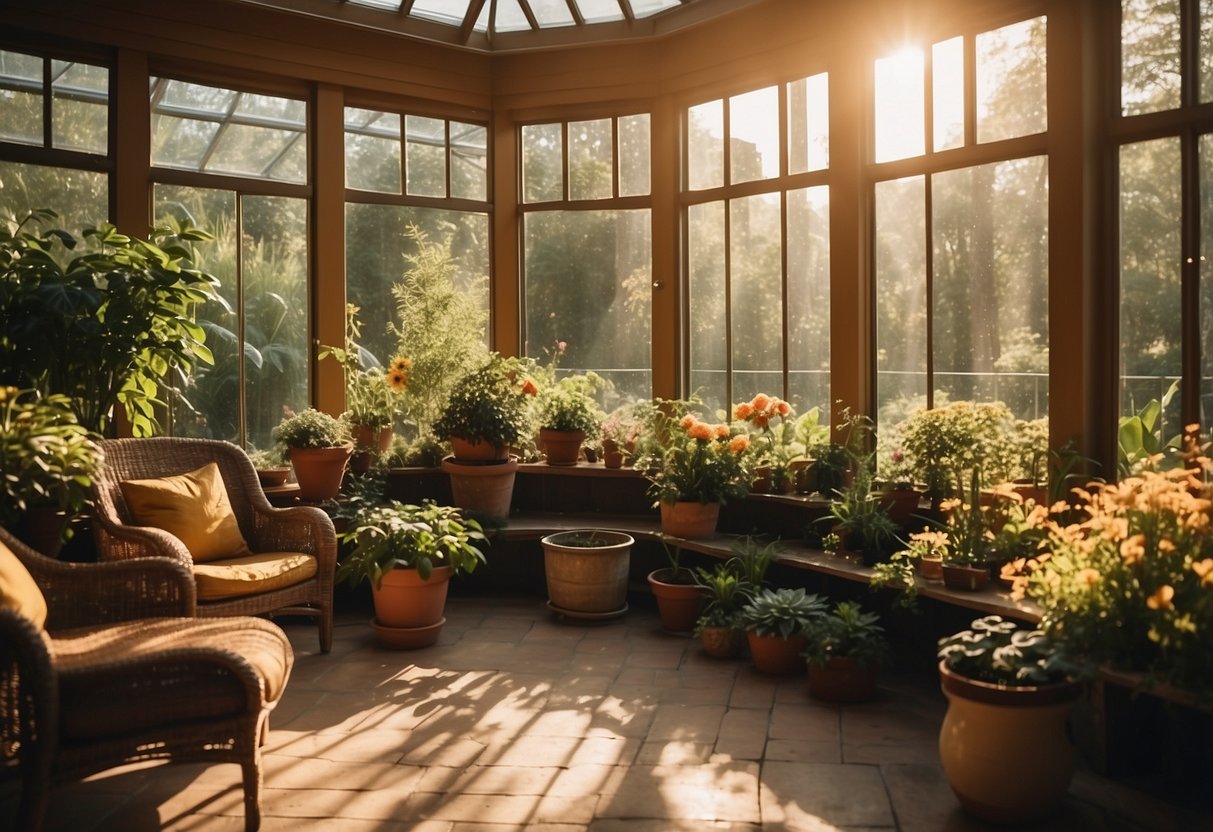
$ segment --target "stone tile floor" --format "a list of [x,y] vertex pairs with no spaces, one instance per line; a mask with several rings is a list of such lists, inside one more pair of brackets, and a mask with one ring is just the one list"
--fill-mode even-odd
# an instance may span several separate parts
[[[693,640],[661,633],[654,612],[639,609],[608,625],[584,626],[558,622],[537,600],[452,598],[440,644],[420,651],[396,652],[379,649],[362,613],[341,614],[331,655],[317,653],[313,625],[292,619],[283,622],[298,655],[287,693],[273,716],[264,761],[264,830],[413,830],[417,832],[677,832],[681,830],[981,830],[961,813],[937,763],[936,737],[946,704],[931,677],[886,675],[875,702],[835,707],[810,700],[803,677],[779,679],[757,675],[746,662],[708,659]],[[56,791],[47,827],[52,830],[243,830],[238,767],[158,764],[126,767]],[[1043,830],[1213,830],[1210,819],[1079,769],[1063,811]],[[12,823],[16,792],[11,783],[0,794],[0,823]]]

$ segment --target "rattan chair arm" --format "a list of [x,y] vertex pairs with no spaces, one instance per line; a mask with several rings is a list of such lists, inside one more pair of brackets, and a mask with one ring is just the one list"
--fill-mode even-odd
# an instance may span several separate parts
[[297,506],[281,508],[255,506],[257,526],[255,547],[256,551],[296,551],[316,556],[322,569],[336,562],[337,543],[334,525],[331,518],[322,510],[313,506]]
[[164,530],[155,527],[119,524],[101,514],[93,517],[93,529],[99,559],[105,561],[155,557],[168,558],[181,563],[191,568],[194,562],[189,551],[179,538]]
[[40,566],[35,577],[47,600],[48,610],[47,628],[52,631],[64,628],[96,625],[149,617],[193,616],[196,612],[196,584],[190,568],[169,558],[154,557],[103,563],[67,563],[52,561],[53,566]]
[[45,632],[36,627],[32,621],[10,608],[0,606],[0,766],[10,763],[18,755],[31,755],[20,762],[34,772],[34,779],[48,784],[53,752],[57,742],[58,724],[58,682]]

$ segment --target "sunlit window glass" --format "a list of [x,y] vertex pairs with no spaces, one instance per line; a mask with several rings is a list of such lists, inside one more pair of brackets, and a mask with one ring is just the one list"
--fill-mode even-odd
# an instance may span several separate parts
[[778,87],[768,87],[729,98],[730,164],[730,182],[735,183],[771,178],[779,175],[779,156],[780,144]]
[[875,183],[875,229],[877,394],[879,423],[894,424],[916,407],[925,406],[927,399],[927,328],[925,180],[921,175],[904,179]]
[[964,38],[955,37],[948,40],[934,44],[932,50],[933,146],[936,151],[963,146],[965,141],[964,130]]
[[921,49],[907,48],[896,54],[875,60],[875,158],[877,162],[889,161],[921,155],[925,150],[923,56]]
[[452,197],[482,201],[488,199],[488,161],[487,130],[486,126],[450,121],[449,126],[450,140],[450,188]]
[[1046,97],[1046,22],[1044,17],[1038,17],[976,35],[976,132],[978,142],[988,142],[1041,132],[1047,128]]
[[576,200],[609,199],[612,195],[614,174],[613,165],[613,150],[612,119],[599,119],[590,121],[574,121],[568,123],[568,165],[569,199]]
[[406,193],[411,195],[441,197],[446,197],[446,120],[408,114],[405,120],[406,144]]
[[36,145],[43,145],[43,128],[44,60],[39,57],[0,49],[0,140]]
[[726,408],[730,403],[727,399],[727,369],[728,332],[725,305],[726,297],[725,247],[727,239],[723,201],[688,206],[687,212],[689,299],[689,307],[693,312],[690,321],[690,388],[711,408]]
[[723,101],[719,99],[688,108],[687,115],[686,161],[689,190],[697,190],[718,187],[724,185],[724,140]]
[[788,399],[799,414],[816,407],[821,414],[829,413],[830,395],[829,383],[830,357],[829,217],[829,187],[819,186],[789,191],[787,195],[787,257]]
[[527,203],[562,200],[563,196],[563,159],[561,123],[550,124],[524,125],[521,132],[522,140],[523,201]]
[[1180,0],[1121,0],[1121,111],[1125,116],[1177,108],[1180,104],[1181,78]]
[[83,63],[53,60],[51,64],[52,104],[52,147],[98,154],[105,154],[108,148],[109,98],[109,72],[107,68]]
[[619,196],[642,196],[650,194],[650,116],[648,113],[618,118]]
[[345,108],[345,157],[346,187],[355,189],[388,193],[400,193],[401,177],[400,115],[356,108]]
[[51,207],[60,216],[55,224],[75,233],[108,219],[108,177],[102,173],[75,169],[0,161],[0,217],[23,218],[36,209]]

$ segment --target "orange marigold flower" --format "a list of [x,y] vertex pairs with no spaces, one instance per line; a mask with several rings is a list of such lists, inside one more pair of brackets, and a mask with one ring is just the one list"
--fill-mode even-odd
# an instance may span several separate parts
[[730,430],[727,424],[718,424],[714,426],[715,438],[723,440],[729,437]]
[[753,423],[760,428],[765,428],[769,422],[769,416],[764,412],[755,412],[753,419]]
[[1075,574],[1075,578],[1078,584],[1086,588],[1090,588],[1101,580],[1101,576],[1099,572],[1092,568],[1085,568],[1080,570]]
[[413,364],[412,360],[408,357],[404,356],[399,356],[394,358],[391,364],[391,369],[406,373],[412,368]]
[[694,415],[690,414],[686,414],[680,419],[679,424],[684,430],[689,430],[697,421]]
[[749,447],[750,442],[748,437],[744,435],[739,435],[732,438],[729,442],[728,447],[731,452],[735,454],[739,454],[745,452]]
[[710,441],[714,435],[714,431],[712,426],[700,421],[694,421],[692,425],[688,428],[688,433],[692,438],[702,441]]
[[1147,598],[1147,606],[1154,610],[1169,609],[1173,608],[1172,601],[1174,594],[1174,589],[1169,585],[1162,585],[1157,591]]
[[527,376],[522,383],[521,388],[522,393],[529,396],[535,396],[538,392],[538,387],[534,380]]
[[791,412],[791,408],[787,401],[777,400],[774,406],[774,410],[780,417],[787,417]]
[[400,392],[406,389],[408,381],[408,372],[400,370],[393,367],[386,374],[386,379],[387,383],[392,390],[396,392]]
[[734,418],[738,420],[748,420],[753,413],[753,407],[748,403],[743,402],[734,406]]
[[1120,553],[1123,559],[1129,564],[1135,564],[1141,561],[1145,555],[1145,538],[1143,534],[1138,533],[1130,537],[1123,541],[1120,547]]
[[1202,585],[1213,585],[1213,558],[1206,558],[1192,564],[1192,569],[1201,580]]
[[755,411],[763,411],[767,410],[771,403],[771,398],[768,394],[760,393],[754,396],[750,403],[752,407]]

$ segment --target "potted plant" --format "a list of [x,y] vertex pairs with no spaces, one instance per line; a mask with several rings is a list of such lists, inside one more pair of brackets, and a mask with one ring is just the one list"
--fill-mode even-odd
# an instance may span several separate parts
[[859,465],[850,484],[835,492],[836,496],[831,502],[829,519],[833,524],[832,531],[841,537],[847,549],[860,552],[864,565],[871,566],[887,558],[892,551],[897,539],[898,526],[889,515],[880,496],[871,492],[871,473],[865,465]]
[[52,211],[38,209],[17,224],[0,222],[0,340],[0,379],[16,386],[66,395],[81,427],[105,435],[111,430],[114,405],[122,406],[135,436],[151,435],[157,427],[154,414],[173,378],[188,376],[197,362],[213,363],[203,329],[194,319],[198,306],[216,295],[217,278],[194,268],[193,243],[212,239],[209,234],[184,222],[154,228],[148,241],[127,236],[107,222],[81,232],[88,250],[71,256],[80,241],[71,232],[50,226],[59,216]]
[[967,474],[975,468],[982,468],[995,482],[1007,479],[1006,462],[1015,420],[1006,405],[998,402],[980,403],[961,401],[929,409],[917,409],[894,429],[909,465],[916,473],[916,480],[925,484],[926,494],[936,505],[943,499],[964,494]]
[[733,408],[733,419],[745,423],[750,432],[751,450],[754,461],[754,473],[753,490],[760,493],[775,490],[780,492],[791,491],[792,487],[788,465],[794,454],[792,444],[794,429],[794,413],[789,403],[779,398],[758,392],[750,401],[736,404]]
[[339,493],[346,465],[352,453],[353,446],[345,423],[333,416],[313,408],[308,408],[284,418],[274,430],[273,434],[276,441],[287,448],[300,490],[300,496],[304,501],[317,502],[332,499]]
[[628,610],[626,600],[631,548],[634,542],[631,536],[622,532],[597,529],[584,529],[553,533],[540,540],[544,550],[545,575],[549,596],[548,606],[561,615],[578,619],[602,619],[620,616]]
[[876,614],[864,611],[855,601],[839,601],[828,614],[812,619],[805,631],[807,648],[804,654],[808,664],[808,679],[811,696],[828,701],[857,702],[871,698],[879,678],[879,668],[888,651],[888,645]]
[[603,459],[605,468],[621,468],[625,462],[634,452],[637,439],[642,431],[643,423],[636,413],[639,404],[634,402],[621,405],[615,409],[602,421],[599,431],[602,442]]
[[1040,630],[1023,630],[996,615],[975,620],[970,628],[939,641],[941,684],[949,705],[939,734],[941,762],[952,789],[967,812],[985,821],[1002,824],[1025,823],[1044,818],[1058,806],[1066,794],[1074,768],[1075,752],[1066,732],[1066,719],[1081,691],[1080,685],[1070,680],[1055,644]]
[[992,527],[999,509],[998,505],[983,503],[980,492],[981,472],[979,466],[970,470],[970,484],[966,498],[949,498],[941,503],[941,509],[945,512],[948,543],[943,552],[941,571],[944,584],[950,588],[972,591],[983,589],[990,580],[990,542],[993,536]]
[[724,658],[736,656],[740,649],[742,628],[739,611],[763,585],[766,572],[778,551],[776,542],[763,543],[750,535],[735,540],[731,547],[732,554],[729,559],[710,570],[700,568],[695,571],[695,579],[706,599],[702,614],[696,622],[694,631],[700,638],[705,651],[711,656]]
[[69,398],[62,395],[40,396],[37,391],[0,386],[0,523],[32,547],[50,557],[56,556],[62,544],[73,533],[69,522],[89,506],[89,487],[104,457],[94,435],[78,423]]
[[647,579],[650,589],[657,601],[662,630],[672,633],[687,633],[693,631],[703,606],[704,594],[691,569],[681,566],[682,547],[663,537],[662,543],[670,565],[650,572]]
[[677,537],[690,538],[707,537],[714,533],[721,505],[729,499],[740,498],[747,493],[751,477],[749,454],[750,441],[747,434],[735,432],[726,424],[711,424],[700,419],[686,402],[662,402],[653,410],[642,441],[646,447],[636,463],[650,481],[649,494],[661,510],[662,533]]
[[517,461],[509,457],[509,448],[531,433],[530,399],[538,393],[538,386],[528,373],[529,365],[517,358],[504,358],[494,352],[481,364],[460,379],[434,425],[435,437],[451,442],[454,456],[443,460],[442,467],[450,476],[454,501],[463,508],[495,522],[504,521],[508,516]]
[[588,439],[596,438],[602,414],[593,393],[603,385],[598,374],[592,373],[567,375],[542,389],[536,399],[539,438],[548,465],[576,465],[583,443]]
[[266,449],[256,449],[247,453],[256,471],[260,482],[263,488],[274,487],[284,485],[287,481],[291,472],[290,462],[279,445]]
[[805,631],[814,620],[826,612],[826,602],[815,594],[807,594],[803,588],[781,588],[776,590],[762,589],[742,607],[740,615],[755,668],[760,672],[777,675],[788,675],[801,671],[804,666],[802,654],[806,646]]
[[472,572],[485,558],[477,544],[486,540],[477,521],[463,518],[458,509],[427,502],[417,505],[392,502],[385,505],[370,506],[359,512],[341,537],[348,550],[338,565],[336,579],[355,586],[365,579],[371,584],[376,615],[372,623],[382,645],[395,648],[427,647],[435,642],[445,621],[443,615],[449,581],[453,575]]

